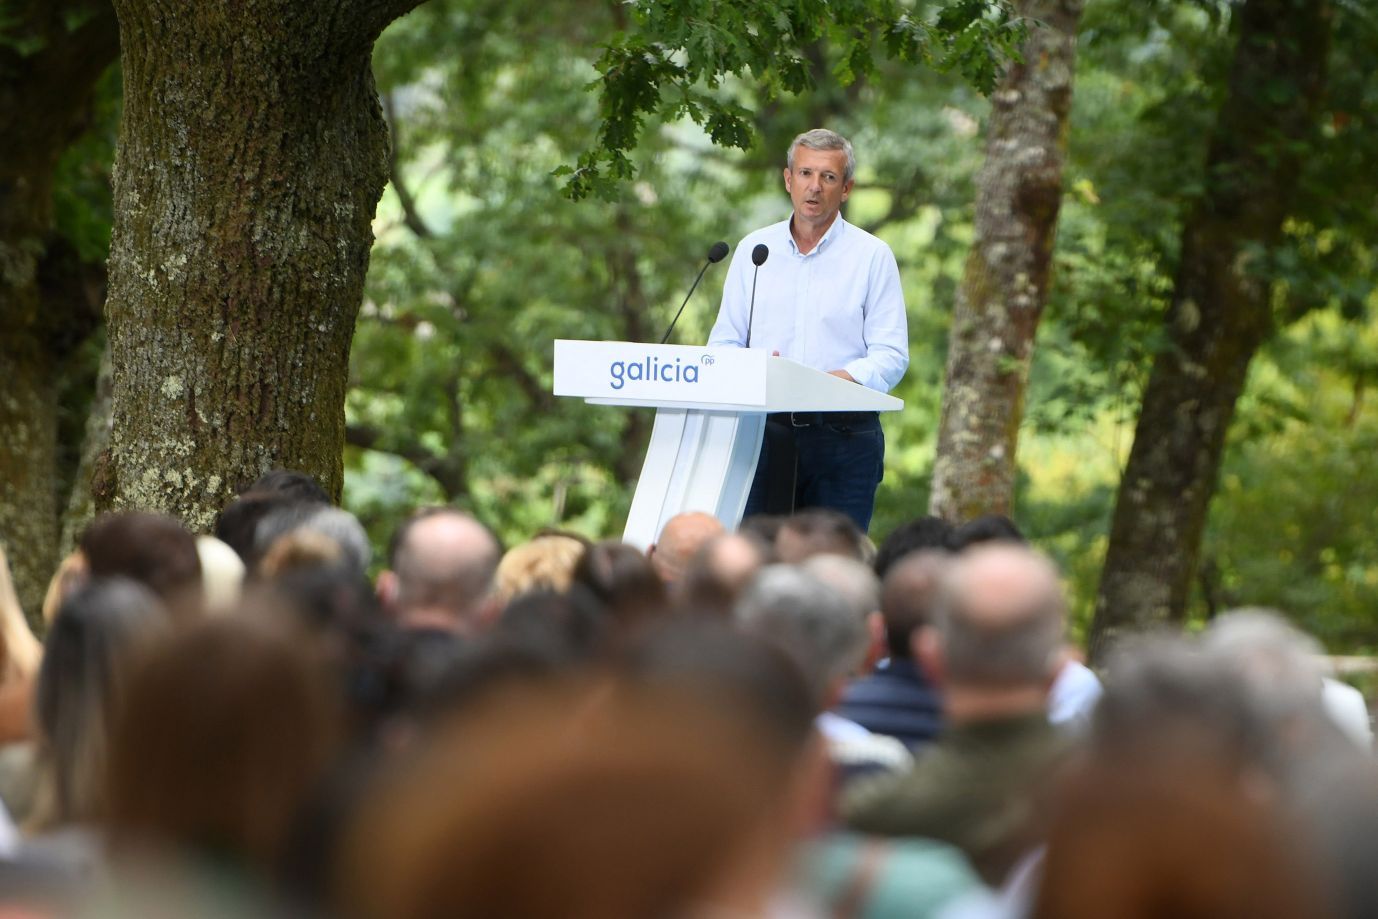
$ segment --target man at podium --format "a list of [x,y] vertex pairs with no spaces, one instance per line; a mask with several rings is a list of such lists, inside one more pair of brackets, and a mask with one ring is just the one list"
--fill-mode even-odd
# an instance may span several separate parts
[[[708,345],[759,348],[885,393],[902,378],[908,363],[907,319],[896,259],[886,243],[844,220],[839,212],[854,185],[855,157],[851,143],[831,130],[815,129],[798,135],[789,147],[783,177],[794,208],[789,219],[750,233],[737,246],[727,275],[719,315],[710,335]],[[798,412],[769,414],[758,464],[744,513],[785,513],[804,507],[830,507],[848,514],[865,532],[873,513],[875,492],[883,474],[884,438],[876,412]]]

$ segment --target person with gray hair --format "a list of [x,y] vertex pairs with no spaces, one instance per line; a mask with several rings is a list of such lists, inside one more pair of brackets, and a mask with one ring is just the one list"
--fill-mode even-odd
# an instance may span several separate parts
[[[782,178],[793,207],[791,217],[747,235],[737,246],[726,278],[719,315],[709,337],[709,346],[755,347],[885,393],[898,383],[908,366],[907,320],[896,259],[885,243],[840,216],[855,182],[856,157],[848,139],[821,127],[798,135],[789,146]],[[826,507],[846,513],[864,533],[869,524],[883,468],[884,439],[876,412],[796,412],[769,414],[758,466],[745,507],[745,515],[790,513],[797,508]]]
[[1284,720],[1321,712],[1363,751],[1372,751],[1373,733],[1366,702],[1359,691],[1334,679],[1320,642],[1287,621],[1280,612],[1268,608],[1252,607],[1228,611],[1215,618],[1202,635],[1204,649],[1224,666],[1236,671],[1249,683],[1275,719]]
[[819,713],[816,723],[828,744],[830,754],[846,782],[876,770],[894,770],[906,767],[912,758],[901,743],[871,732],[830,712],[847,681],[859,670],[868,646],[868,630],[863,618],[857,615],[840,592],[809,573],[792,566],[776,565],[765,567],[736,604],[734,619],[741,629],[776,645],[793,659],[810,686]]
[[256,561],[261,561],[279,540],[286,536],[303,531],[329,539],[339,547],[342,561],[354,572],[363,575],[371,562],[372,550],[364,527],[353,514],[334,506],[311,502],[294,502],[273,510],[258,523],[255,531],[254,544]]
[[1048,691],[1062,662],[1065,603],[1057,570],[1046,557],[1019,544],[1002,543],[974,548],[955,559],[942,577],[931,625],[919,628],[912,641],[924,669],[942,688],[947,729],[906,774],[858,787],[844,800],[844,818],[853,829],[880,835],[929,837],[953,843],[965,851],[987,883],[998,886],[1023,855],[1038,845],[1044,826],[1037,799],[1070,750],[1068,740],[1049,723],[1046,712]]

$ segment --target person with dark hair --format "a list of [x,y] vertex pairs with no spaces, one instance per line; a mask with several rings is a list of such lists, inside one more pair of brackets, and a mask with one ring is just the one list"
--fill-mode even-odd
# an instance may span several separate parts
[[314,477],[299,471],[277,468],[261,475],[248,489],[243,489],[241,493],[269,493],[282,495],[296,501],[309,503],[334,504]]
[[625,639],[667,612],[667,587],[650,560],[635,548],[619,541],[609,540],[591,544],[583,553],[573,572],[573,585],[583,585],[603,606],[609,616],[612,629]]
[[919,629],[915,650],[924,670],[942,686],[947,731],[918,758],[910,772],[855,788],[843,803],[848,825],[862,832],[896,836],[922,836],[951,842],[964,850],[987,883],[998,886],[1020,859],[1040,842],[1046,821],[1038,806],[1040,794],[1065,759],[1071,745],[1049,723],[1046,710],[1048,691],[1062,659],[1065,604],[1057,570],[1046,558],[1022,546],[999,544],[971,548],[954,562],[942,579],[932,627]]
[[936,739],[941,733],[943,725],[941,694],[913,656],[914,639],[921,628],[930,625],[942,577],[950,562],[946,553],[926,551],[907,555],[890,569],[882,588],[881,613],[884,620],[888,657],[880,662],[874,671],[851,682],[844,691],[836,712],[875,733],[894,737],[916,752]]
[[758,541],[762,546],[770,547],[772,552],[780,529],[786,519],[786,515],[759,513],[746,515],[739,524],[737,530],[738,534]]
[[948,552],[953,529],[951,524],[939,517],[923,516],[907,522],[895,528],[878,547],[873,567],[878,577],[884,579],[892,567],[907,555],[918,552]]
[[98,517],[81,536],[80,545],[91,578],[126,577],[144,584],[158,596],[175,620],[184,621],[202,615],[204,604],[200,562],[195,539],[178,520],[167,515],[139,512],[122,512]]
[[38,795],[27,825],[32,832],[50,832],[62,827],[93,827],[104,811],[105,795],[104,781],[110,743],[111,722],[142,655],[169,633],[171,624],[163,603],[144,585],[121,576],[95,579],[64,600],[48,633],[35,692],[34,714],[38,737],[37,763]]
[[565,591],[539,590],[522,592],[509,602],[491,634],[498,639],[548,648],[574,663],[586,663],[601,654],[609,644],[612,625],[608,612],[585,586],[573,585]]
[[953,552],[961,552],[972,546],[989,542],[1005,542],[1024,545],[1027,541],[1020,530],[1009,517],[997,514],[990,514],[977,517],[952,529],[947,544],[948,549]]
[[495,577],[502,550],[491,531],[470,515],[451,508],[428,508],[417,512],[399,526],[389,545],[388,567],[377,579],[377,593],[387,613],[402,627],[412,629],[439,629],[472,636],[490,629],[500,610],[495,593]]
[[825,508],[811,508],[796,513],[785,519],[776,537],[775,550],[781,563],[794,564],[816,554],[836,554],[861,561],[866,560],[865,535],[846,514]]
[[297,503],[298,499],[287,493],[248,491],[235,498],[222,509],[215,522],[213,535],[233,549],[244,563],[248,572],[253,572],[257,566],[256,536],[259,523],[274,510]]

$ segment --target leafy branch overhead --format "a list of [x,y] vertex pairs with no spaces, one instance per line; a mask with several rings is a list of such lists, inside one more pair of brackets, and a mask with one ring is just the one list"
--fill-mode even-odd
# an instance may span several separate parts
[[747,149],[752,141],[752,111],[729,92],[724,82],[733,77],[760,87],[766,99],[808,92],[815,84],[806,48],[826,40],[837,52],[834,77],[845,86],[870,74],[878,49],[893,59],[959,73],[983,94],[992,91],[1007,61],[1015,59],[1026,32],[1025,23],[1015,15],[1011,0],[947,0],[929,5],[892,0],[626,0],[633,22],[611,41],[595,66],[601,76],[589,86],[599,90],[600,126],[595,144],[579,156],[576,166],[561,166],[554,174],[567,177],[565,193],[577,200],[593,193],[604,193],[635,173],[628,153],[636,148],[647,116],[671,121],[686,116],[702,127],[716,145]]

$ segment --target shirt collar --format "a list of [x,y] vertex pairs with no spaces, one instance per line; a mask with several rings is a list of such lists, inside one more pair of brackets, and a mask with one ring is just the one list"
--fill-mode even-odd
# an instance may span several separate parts
[[[824,251],[832,240],[842,234],[847,223],[839,210],[838,215],[817,245],[807,255],[811,256]],[[790,229],[793,218],[793,213],[782,225],[784,234],[793,255],[799,256],[798,246]]]

